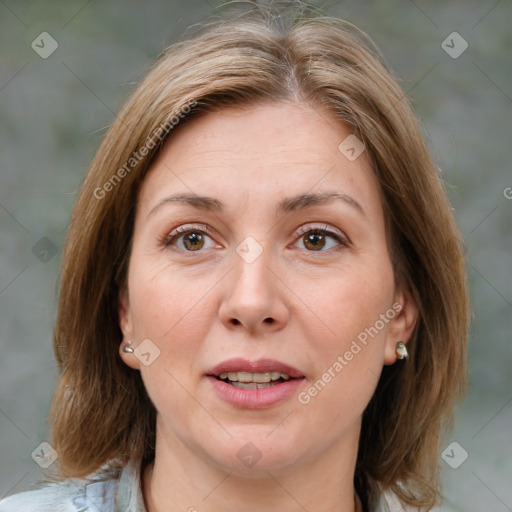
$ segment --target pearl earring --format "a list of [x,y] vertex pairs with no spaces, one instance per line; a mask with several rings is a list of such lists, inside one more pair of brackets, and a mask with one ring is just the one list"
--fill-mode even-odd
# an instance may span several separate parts
[[400,360],[404,359],[408,357],[408,352],[405,344],[401,341],[396,343],[396,353],[397,359],[401,359]]
[[122,349],[123,352],[126,353],[133,353],[134,351],[134,349],[128,345],[131,345],[132,343],[132,341],[128,341]]

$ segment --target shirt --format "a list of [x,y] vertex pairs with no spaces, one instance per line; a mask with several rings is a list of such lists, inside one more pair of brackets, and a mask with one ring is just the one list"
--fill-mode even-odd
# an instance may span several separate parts
[[[0,501],[0,512],[147,512],[144,503],[141,485],[141,462],[133,461],[125,466],[119,476],[101,474],[83,479],[69,479],[61,482],[45,484],[43,487],[13,495]],[[384,512],[403,511],[408,509],[402,508],[390,509],[386,494],[382,494],[379,504],[372,512]]]

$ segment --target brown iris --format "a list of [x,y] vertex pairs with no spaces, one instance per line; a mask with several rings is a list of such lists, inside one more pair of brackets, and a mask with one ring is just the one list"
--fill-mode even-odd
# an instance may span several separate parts
[[191,251],[195,251],[201,249],[204,244],[204,237],[202,234],[195,232],[190,232],[190,233],[183,235],[183,243],[186,248]]
[[[325,235],[320,233],[317,233],[313,232],[313,233],[305,235],[304,238],[304,243],[307,248],[312,248],[313,250],[317,250],[322,249],[325,245]],[[311,247],[308,246],[308,244],[311,244]]]

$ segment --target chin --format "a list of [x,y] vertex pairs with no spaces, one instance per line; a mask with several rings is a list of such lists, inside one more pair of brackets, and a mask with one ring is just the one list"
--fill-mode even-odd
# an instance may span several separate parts
[[279,473],[295,463],[299,457],[297,446],[301,446],[297,441],[297,437],[284,430],[277,434],[276,425],[251,425],[246,427],[238,427],[234,433],[234,429],[229,429],[234,438],[224,438],[219,442],[213,441],[216,448],[215,452],[211,453],[211,446],[203,448],[205,454],[216,465],[224,470],[240,477],[253,478],[268,478],[268,473]]

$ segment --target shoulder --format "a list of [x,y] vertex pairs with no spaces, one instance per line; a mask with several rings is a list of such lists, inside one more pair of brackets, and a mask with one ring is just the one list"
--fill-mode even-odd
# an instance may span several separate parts
[[118,480],[112,477],[105,479],[71,479],[58,483],[49,483],[37,489],[31,490],[10,496],[0,501],[0,512],[84,512],[89,509],[99,512],[113,512],[115,493],[117,486]]
[[409,505],[399,500],[395,493],[389,490],[384,490],[381,494],[379,503],[373,512],[455,512],[455,510],[444,504],[440,506],[429,509],[422,508]]

